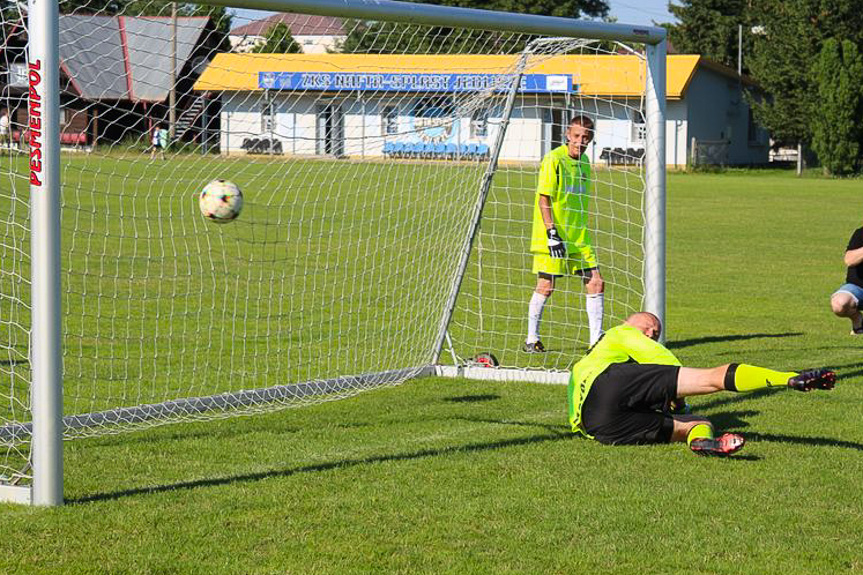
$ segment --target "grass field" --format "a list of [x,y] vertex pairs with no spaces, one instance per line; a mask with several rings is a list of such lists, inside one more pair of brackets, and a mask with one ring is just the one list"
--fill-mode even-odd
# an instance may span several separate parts
[[710,416],[721,429],[742,432],[750,442],[734,460],[700,459],[678,446],[608,448],[574,436],[566,430],[564,388],[557,386],[479,383],[463,380],[423,379],[341,401],[256,417],[178,425],[126,435],[68,442],[65,447],[67,506],[53,510],[0,506],[4,535],[0,544],[0,573],[258,574],[447,573],[633,573],[850,573],[863,571],[863,492],[859,488],[863,464],[863,343],[848,335],[848,324],[829,313],[828,296],[843,280],[842,254],[851,231],[860,225],[860,180],[836,181],[772,172],[732,172],[721,174],[670,174],[668,201],[668,344],[686,365],[702,367],[736,360],[788,369],[825,365],[836,368],[842,378],[833,393],[720,395],[694,401],[697,411]]
[[[247,389],[255,389],[429,364],[485,165],[469,164],[302,161],[186,156],[153,162],[138,155],[91,155],[65,156],[63,172],[62,255],[65,413],[72,415]],[[450,332],[460,359],[491,350],[507,365],[566,369],[586,343],[581,282],[562,281],[546,315],[548,355],[529,357],[519,351],[523,342],[526,304],[534,284],[527,247],[537,167],[508,167],[498,171],[484,215],[482,231],[462,288]],[[609,317],[621,318],[636,310],[641,297],[641,199],[637,174],[601,172],[591,206],[605,215],[591,219],[609,287],[606,307]],[[9,179],[20,200],[0,208],[1,220],[19,222],[20,252],[13,252],[20,275],[0,275],[0,293],[19,296],[0,298],[0,319],[20,315],[17,322],[0,322],[0,340],[26,359],[26,309],[17,302],[28,298],[19,277],[29,277],[26,258],[26,178]],[[206,222],[198,212],[197,193],[210,178],[227,175],[245,191],[245,207],[240,218],[227,226]],[[9,366],[10,378],[0,377],[0,398],[6,388],[15,388],[15,371],[25,378],[30,365],[23,361]],[[26,165],[20,157],[10,171],[24,173]]]

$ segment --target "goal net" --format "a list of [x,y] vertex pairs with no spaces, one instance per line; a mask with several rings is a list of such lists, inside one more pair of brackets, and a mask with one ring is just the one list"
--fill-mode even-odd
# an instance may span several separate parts
[[[584,153],[592,168],[583,196],[587,225],[605,283],[604,322],[609,326],[644,306],[646,157],[656,136],[645,121],[646,46],[604,39],[566,38],[435,25],[278,13],[261,21],[245,19],[233,10],[182,3],[146,2],[59,0],[60,271],[63,431],[64,439],[135,430],[155,424],[246,414],[341,398],[429,373],[458,374],[480,352],[492,353],[501,365],[487,374],[515,372],[540,381],[564,372],[588,346],[585,289],[579,276],[559,278],[541,320],[545,354],[523,353],[530,297],[535,288],[530,241],[539,165],[544,155],[565,143],[570,119],[587,115],[594,123],[593,139]],[[35,30],[25,4],[13,3],[1,12],[8,82],[2,94],[0,169],[3,219],[0,258],[0,438],[5,444],[0,483],[29,484],[31,471],[31,270],[30,205],[34,149],[40,143],[32,97],[33,67],[26,54]],[[204,186],[214,178],[232,181],[243,191],[243,209],[231,223],[217,223],[203,216],[198,204]]]

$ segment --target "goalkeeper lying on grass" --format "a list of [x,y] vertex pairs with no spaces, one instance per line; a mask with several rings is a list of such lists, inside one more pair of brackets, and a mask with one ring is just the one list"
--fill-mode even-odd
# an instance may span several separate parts
[[702,416],[678,414],[685,397],[725,391],[746,392],[769,387],[787,387],[799,391],[834,388],[836,373],[825,368],[799,372],[781,372],[745,364],[729,364],[710,369],[683,368],[678,359],[657,340],[661,332],[661,324],[657,317],[647,311],[631,315],[622,325],[609,330],[573,368],[568,389],[569,419],[572,429],[606,444],[648,444],[686,441],[692,451],[700,454],[726,456],[740,450],[744,444],[744,437],[729,432],[715,439],[712,423]]

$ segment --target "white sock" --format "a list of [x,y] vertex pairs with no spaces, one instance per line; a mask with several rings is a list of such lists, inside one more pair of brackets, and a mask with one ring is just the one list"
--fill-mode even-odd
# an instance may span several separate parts
[[526,343],[534,343],[539,341],[539,327],[543,309],[548,297],[537,292],[533,292],[529,305],[528,322],[528,334]]
[[604,309],[604,293],[586,294],[586,309],[588,317],[589,330],[590,334],[590,346],[593,346],[599,339],[603,332],[602,326]]

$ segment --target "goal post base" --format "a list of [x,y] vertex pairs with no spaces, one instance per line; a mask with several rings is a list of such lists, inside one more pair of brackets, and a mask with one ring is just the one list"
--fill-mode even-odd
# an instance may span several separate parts
[[[141,429],[162,423],[193,420],[197,417],[217,417],[219,413],[248,414],[259,413],[292,406],[291,401],[307,398],[339,398],[341,394],[353,395],[358,390],[367,390],[389,386],[406,380],[436,374],[433,366],[427,365],[291,384],[155,403],[96,412],[65,416],[62,421],[65,439],[97,435],[100,429],[108,427],[121,427]],[[33,428],[32,423],[12,423],[0,427],[0,444],[15,445],[30,439]]]
[[0,484],[0,502],[5,503],[11,503],[27,505],[31,505],[33,501],[32,498],[32,489],[30,486],[6,485]]
[[469,379],[508,382],[525,382],[547,384],[564,385],[568,383],[570,375],[569,371],[561,371],[539,370],[508,368],[464,366],[453,366],[437,365],[433,374],[442,377],[461,377]]

